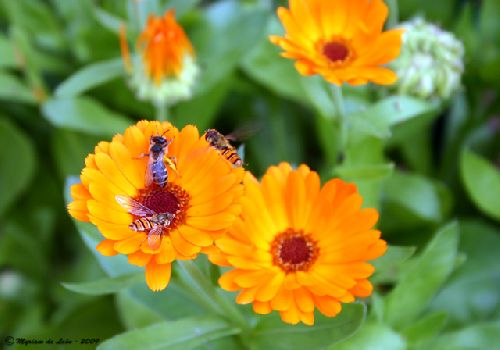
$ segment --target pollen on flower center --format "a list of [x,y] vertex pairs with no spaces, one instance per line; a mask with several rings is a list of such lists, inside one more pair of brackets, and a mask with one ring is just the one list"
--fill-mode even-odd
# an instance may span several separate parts
[[304,271],[309,269],[316,260],[319,253],[319,249],[315,241],[310,236],[305,234],[301,231],[295,231],[291,229],[287,229],[287,230],[277,235],[271,245],[271,252],[273,259],[273,263],[283,269],[287,273],[298,271]]
[[176,215],[168,227],[169,231],[181,225],[185,223],[186,215],[189,204],[190,197],[188,193],[178,185],[169,182],[163,189],[155,186],[151,189],[142,190],[139,201],[145,206],[159,214],[170,213]]
[[158,190],[149,194],[143,198],[143,205],[149,208],[158,213],[163,213],[167,212],[174,213],[179,209],[179,203],[176,197],[173,193],[166,191]]
[[344,44],[340,42],[334,41],[335,42],[330,42],[324,45],[323,48],[323,53],[330,61],[334,63],[341,62],[345,61],[350,56],[350,52],[347,46]]

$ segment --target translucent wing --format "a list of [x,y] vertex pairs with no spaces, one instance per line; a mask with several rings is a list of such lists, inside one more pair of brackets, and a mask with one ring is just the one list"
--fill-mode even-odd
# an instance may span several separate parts
[[146,187],[148,187],[152,184],[153,180],[153,170],[154,160],[152,155],[150,153],[148,163],[145,176],[145,181]]
[[156,250],[160,247],[161,239],[161,235],[163,228],[161,225],[155,225],[149,232],[147,237],[148,241],[148,245],[152,250]]
[[253,121],[252,122],[248,122],[242,125],[229,134],[224,136],[227,140],[233,142],[237,141],[241,142],[247,139],[258,132],[264,128],[264,122]]
[[142,217],[155,215],[155,212],[149,208],[143,205],[130,197],[121,195],[116,195],[115,198],[118,203],[119,204],[131,214]]

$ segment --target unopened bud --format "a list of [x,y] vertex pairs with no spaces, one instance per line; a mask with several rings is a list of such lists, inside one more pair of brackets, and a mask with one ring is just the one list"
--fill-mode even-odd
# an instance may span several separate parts
[[390,65],[398,73],[398,82],[396,86],[400,94],[412,95],[424,98],[433,98],[448,99],[460,86],[461,75],[464,68],[463,61],[464,49],[463,44],[450,33],[444,31],[435,25],[426,22],[421,18],[416,18],[401,25],[405,30],[400,57]]

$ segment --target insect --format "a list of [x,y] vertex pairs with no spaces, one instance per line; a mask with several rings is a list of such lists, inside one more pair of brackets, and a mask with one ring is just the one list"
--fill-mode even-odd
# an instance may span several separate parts
[[143,232],[148,231],[147,238],[149,247],[154,250],[159,248],[161,241],[161,236],[164,228],[167,228],[175,217],[175,214],[169,213],[157,213],[154,211],[128,196],[116,195],[115,198],[118,203],[131,214],[139,217],[130,224],[129,228],[136,232]]
[[147,166],[145,178],[147,187],[149,187],[153,182],[161,188],[165,187],[168,180],[168,173],[165,162],[175,171],[175,159],[172,159],[166,156],[169,144],[173,141],[172,139],[168,140],[162,135],[150,136],[150,144],[149,153],[144,153],[136,158],[141,158],[145,156],[149,156],[149,160]]
[[233,146],[230,144],[229,139],[233,139],[233,137],[223,135],[215,129],[208,129],[205,133],[205,138],[208,143],[224,157],[236,167],[240,167],[244,164],[242,160]]

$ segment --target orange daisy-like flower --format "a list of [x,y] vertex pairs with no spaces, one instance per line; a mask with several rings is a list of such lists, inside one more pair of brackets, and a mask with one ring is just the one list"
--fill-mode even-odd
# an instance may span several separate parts
[[163,17],[150,16],[146,26],[137,41],[137,50],[139,54],[132,62],[130,55],[125,33],[125,27],[121,31],[121,48],[125,66],[132,77],[131,82],[138,90],[139,97],[160,102],[172,103],[179,100],[191,97],[191,91],[199,70],[195,62],[195,53],[190,41],[182,28],[175,19],[174,10],[168,10]]
[[278,166],[270,167],[260,183],[248,173],[244,179],[245,195],[242,199],[242,213],[225,236],[215,241],[219,251],[212,251],[209,257],[216,264],[235,267],[218,279],[222,288],[229,291],[241,291],[235,300],[240,304],[253,303],[253,310],[259,314],[267,314],[274,310],[279,311],[283,321],[293,324],[300,322],[310,325],[314,324],[314,310],[316,306],[323,315],[333,317],[341,311],[341,303],[353,302],[356,297],[365,297],[371,294],[372,286],[367,279],[374,271],[374,267],[366,262],[384,254],[387,245],[380,237],[381,233],[373,228],[378,218],[376,209],[361,209],[362,198],[354,185],[338,179],[331,179],[321,189],[319,175],[303,165],[294,171],[288,163],[283,163]]
[[[82,183],[71,186],[71,194],[74,201],[68,205],[68,212],[79,221],[89,221],[96,225],[105,238],[96,248],[102,255],[111,256],[121,253],[128,256],[129,263],[145,267],[147,285],[154,291],[163,290],[167,285],[171,275],[171,263],[176,259],[193,259],[205,247],[212,246],[214,237],[224,232],[233,222],[240,211],[239,199],[243,192],[242,180],[244,172],[241,168],[235,168],[211,147],[194,126],[186,126],[180,132],[169,123],[141,121],[113,138],[111,142],[100,142],[95,149],[95,153],[88,155],[81,176]],[[165,163],[169,165],[167,182],[162,186],[154,182],[149,185],[146,174],[148,167],[151,137],[159,135],[170,141],[165,156]],[[149,238],[151,230],[137,231],[152,223],[153,219],[131,212],[120,203],[120,198],[126,198],[158,214],[169,213],[168,220],[163,220],[156,246]]]
[[388,63],[399,56],[402,41],[401,37],[404,30],[398,29],[382,32],[383,25],[388,15],[388,9],[382,0],[289,0],[290,10],[280,7],[277,13],[286,31],[285,37],[271,36],[269,40],[285,49],[281,56],[296,60],[296,68],[303,75],[311,75],[320,74],[328,81],[339,86],[344,82],[354,85],[360,85],[369,82],[385,85],[394,83],[398,78],[393,71],[381,66]]

